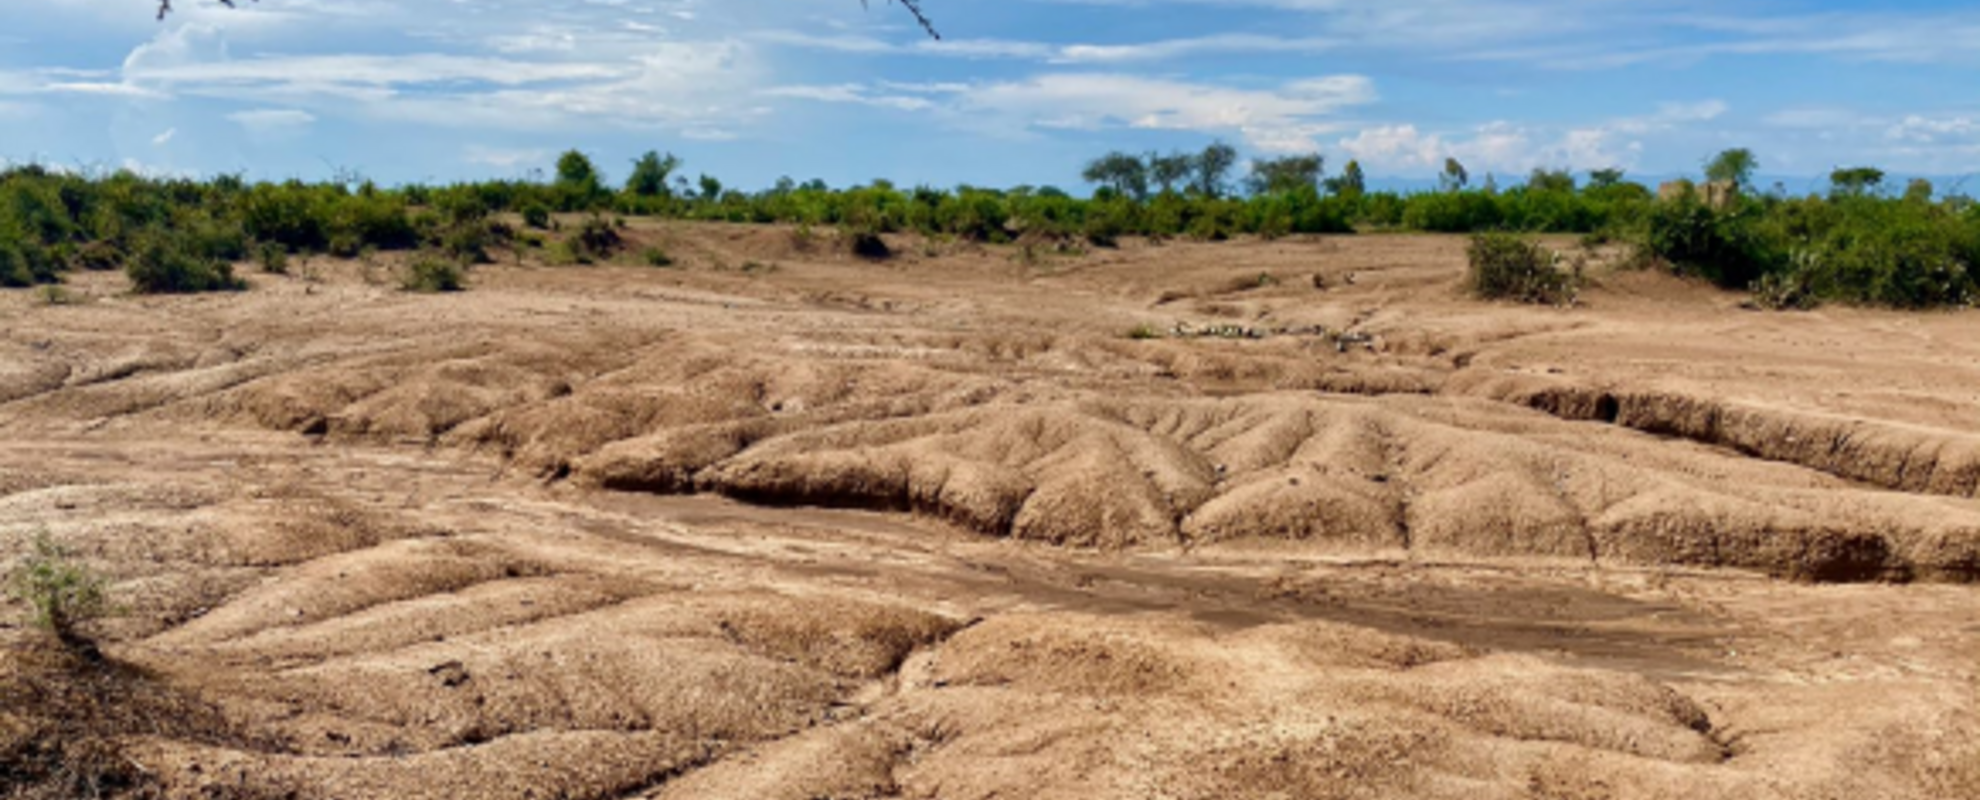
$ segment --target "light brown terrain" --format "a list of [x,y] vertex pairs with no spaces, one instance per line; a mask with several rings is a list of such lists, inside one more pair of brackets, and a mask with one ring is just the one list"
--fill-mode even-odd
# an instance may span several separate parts
[[40,306],[25,292],[0,293],[0,559],[43,530],[112,577],[123,613],[94,627],[101,655],[64,651],[22,627],[0,628],[0,795],[65,797],[101,789],[180,797],[431,798],[1972,798],[1980,787],[1980,316],[1833,309],[1792,315],[1740,311],[1735,297],[1658,275],[1597,269],[1579,308],[1514,307],[1462,298],[1463,240],[1412,236],[1150,245],[1069,255],[898,240],[899,258],[865,263],[782,228],[635,225],[635,239],[667,248],[681,268],[482,266],[464,295],[397,293],[384,266],[321,262],[238,295],[138,299],[114,275],[82,275],[79,306]]

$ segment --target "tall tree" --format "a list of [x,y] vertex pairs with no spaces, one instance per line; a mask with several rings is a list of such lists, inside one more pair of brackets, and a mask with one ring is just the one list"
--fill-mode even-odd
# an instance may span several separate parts
[[1885,178],[1885,173],[1880,169],[1872,167],[1857,167],[1853,168],[1840,168],[1831,172],[1831,196],[1844,197],[1856,197],[1865,196],[1876,192],[1880,189]]
[[1173,150],[1168,156],[1151,153],[1146,157],[1149,179],[1152,185],[1159,187],[1162,193],[1173,193],[1178,186],[1184,183],[1194,171],[1194,155]]
[[1328,189],[1333,195],[1349,198],[1358,197],[1364,194],[1366,190],[1365,176],[1362,168],[1356,160],[1350,160],[1345,166],[1341,175],[1336,178],[1329,179],[1325,182]]
[[[655,151],[649,151],[635,161],[633,170],[627,181],[626,188],[627,193],[644,197],[650,197],[668,194],[668,178],[681,165],[681,160],[670,153],[663,157]],[[779,183],[788,182],[789,178],[785,178]]]
[[1252,160],[1250,173],[1245,180],[1246,190],[1255,195],[1279,194],[1292,192],[1303,188],[1317,188],[1324,169],[1324,157],[1317,153]]
[[1212,198],[1222,197],[1227,191],[1229,174],[1236,164],[1237,152],[1232,146],[1219,141],[1205,148],[1194,160],[1195,173],[1190,188],[1201,196]]
[[1089,183],[1105,187],[1119,195],[1139,201],[1145,200],[1148,194],[1148,167],[1139,157],[1116,150],[1090,162],[1082,173],[1082,178]]
[[1751,182],[1759,164],[1757,158],[1751,150],[1744,148],[1735,148],[1723,151],[1708,161],[1705,167],[1705,175],[1709,181],[1730,183],[1738,189],[1750,189]]
[[1608,189],[1619,185],[1624,181],[1625,171],[1619,168],[1593,169],[1589,174],[1589,189]]
[[1566,170],[1550,170],[1543,168],[1535,168],[1529,177],[1527,184],[1528,189],[1532,191],[1568,193],[1573,193],[1576,187],[1573,174]]
[[1464,166],[1455,158],[1447,157],[1443,171],[1439,177],[1439,185],[1441,190],[1448,192],[1456,192],[1464,190],[1469,182],[1469,176]]

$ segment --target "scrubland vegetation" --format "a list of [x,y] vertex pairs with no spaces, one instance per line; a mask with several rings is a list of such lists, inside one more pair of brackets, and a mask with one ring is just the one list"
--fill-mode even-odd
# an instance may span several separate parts
[[[89,177],[28,166],[0,172],[0,285],[15,287],[57,283],[67,271],[123,269],[139,292],[198,292],[243,288],[232,265],[251,261],[281,273],[292,253],[354,257],[370,251],[421,250],[420,264],[443,258],[464,268],[491,260],[490,249],[543,247],[547,264],[587,264],[611,258],[621,242],[608,215],[838,228],[861,256],[887,257],[883,234],[906,232],[987,243],[1069,241],[1110,248],[1124,237],[1223,239],[1230,237],[1396,231],[1581,234],[1590,244],[1615,241],[1636,247],[1634,263],[1659,265],[1736,290],[1755,290],[1759,306],[1800,307],[1831,301],[1913,308],[1967,305],[1973,298],[1980,253],[1980,208],[1967,196],[1942,197],[1922,181],[1893,193],[1873,168],[1839,169],[1828,196],[1791,197],[1750,187],[1757,160],[1748,150],[1730,150],[1706,164],[1704,186],[1682,185],[1662,198],[1615,170],[1595,170],[1582,180],[1564,171],[1536,170],[1524,183],[1501,190],[1490,176],[1477,186],[1461,163],[1448,161],[1436,192],[1369,192],[1361,166],[1351,161],[1331,178],[1319,154],[1255,160],[1240,175],[1237,151],[1220,143],[1197,153],[1109,154],[1090,162],[1081,179],[1100,188],[1088,199],[1052,187],[904,189],[883,181],[841,189],[784,179],[765,191],[743,192],[707,175],[686,179],[679,158],[650,153],[636,161],[619,189],[586,156],[572,151],[558,160],[554,179],[387,188],[368,183],[250,183],[230,175],[204,181],[145,177],[125,172]],[[569,231],[557,216],[591,214]]]

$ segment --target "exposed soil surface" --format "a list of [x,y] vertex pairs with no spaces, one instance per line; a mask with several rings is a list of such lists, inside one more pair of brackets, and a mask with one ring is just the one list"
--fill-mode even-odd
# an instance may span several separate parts
[[0,796],[432,798],[1980,798],[1980,344],[1980,316],[1840,310],[1777,315],[1740,310],[1738,298],[1658,275],[1595,269],[1596,283],[1571,310],[1487,304],[1461,298],[1462,239],[1375,237],[1131,245],[1079,255],[898,240],[895,259],[869,263],[786,228],[634,225],[634,245],[665,247],[679,268],[481,266],[463,295],[394,292],[390,263],[312,262],[237,295],[137,299],[113,275],[81,275],[65,307],[0,292],[0,559],[43,530],[112,579],[121,614],[94,625],[95,652],[56,645],[7,619],[0,640]]

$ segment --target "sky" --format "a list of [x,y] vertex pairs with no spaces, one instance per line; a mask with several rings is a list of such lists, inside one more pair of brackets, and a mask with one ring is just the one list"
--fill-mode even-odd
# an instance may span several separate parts
[[266,0],[229,10],[210,0],[176,0],[178,11],[159,23],[154,0],[0,0],[0,160],[151,173],[317,179],[360,176],[389,184],[540,176],[564,149],[582,149],[612,178],[648,149],[679,154],[688,173],[713,173],[732,187],[761,188],[785,176],[845,185],[883,178],[901,184],[1078,187],[1081,164],[1106,150],[1163,151],[1227,141],[1249,157],[1320,151],[1332,172],[1352,158],[1378,180],[1428,180],[1449,157],[1511,183],[1535,168],[1624,168],[1637,177],[1695,173],[1706,156],[1732,146],[1755,150],[1764,176],[1813,176],[1864,163],[1905,175],[1964,176],[1980,167],[1980,5],[1960,1],[1704,0],[922,0],[945,38],[934,42],[887,0]]

